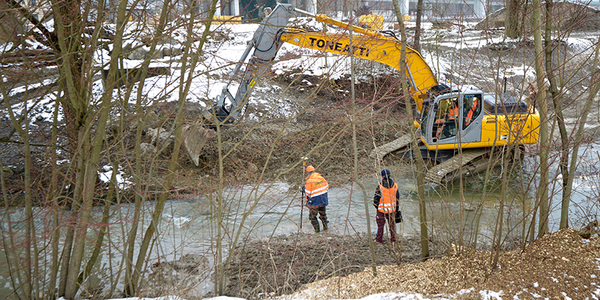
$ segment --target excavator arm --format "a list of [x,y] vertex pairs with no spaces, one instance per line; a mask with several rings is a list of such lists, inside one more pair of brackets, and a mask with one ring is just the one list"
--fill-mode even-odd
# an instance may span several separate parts
[[[218,98],[216,105],[210,115],[225,124],[234,122],[247,102],[257,80],[262,77],[269,68],[269,64],[275,57],[283,42],[289,43],[300,47],[342,55],[352,55],[358,58],[382,63],[398,70],[401,66],[400,58],[403,45],[393,34],[385,34],[356,26],[330,18],[324,15],[314,15],[298,9],[294,9],[292,5],[279,3],[258,28],[232,73],[229,81]],[[432,70],[417,51],[405,45],[406,51],[406,73],[411,85],[411,93],[419,111],[422,110],[423,99],[427,98],[428,90],[438,85]],[[319,21],[344,29],[352,28],[354,35],[347,32],[339,33],[310,32],[288,27],[288,21],[295,12],[312,17]],[[239,80],[239,86],[234,96],[229,89],[234,80]],[[252,54],[247,64],[245,63],[252,51]]]
[[[333,33],[311,32],[296,30],[288,30],[286,33],[282,34],[280,40],[303,48],[307,48],[342,55],[348,55],[352,54],[355,57],[366,60],[375,61],[389,66],[397,70],[401,71],[401,62],[400,60],[402,48],[400,41],[392,37],[387,37],[381,34],[373,35],[350,35],[346,33]],[[427,97],[427,92],[433,87],[438,85],[433,72],[418,52],[410,47],[406,46],[406,75],[411,84],[411,94],[420,112],[422,108],[423,99]],[[355,27],[364,30],[363,28]]]
[[[208,117],[215,117],[221,122],[226,124],[234,122],[247,102],[251,94],[256,82],[269,68],[269,64],[275,57],[281,45],[279,38],[279,33],[280,29],[286,26],[294,10],[290,4],[278,4],[271,14],[266,17],[264,21],[255,32],[252,39],[248,43],[247,47],[229,77],[229,81],[218,98],[216,105]],[[230,90],[232,84],[235,80],[239,80],[239,86],[234,96]],[[252,51],[252,55],[247,64],[245,62]],[[245,66],[244,71],[240,70]]]

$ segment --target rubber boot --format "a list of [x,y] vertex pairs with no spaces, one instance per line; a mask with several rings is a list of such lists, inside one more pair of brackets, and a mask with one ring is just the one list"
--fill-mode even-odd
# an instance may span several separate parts
[[323,224],[323,231],[329,230],[328,229],[328,220],[325,216],[324,218],[320,218]]
[[320,232],[320,228],[318,220],[311,220],[311,224],[312,224],[315,231],[315,233],[319,233]]

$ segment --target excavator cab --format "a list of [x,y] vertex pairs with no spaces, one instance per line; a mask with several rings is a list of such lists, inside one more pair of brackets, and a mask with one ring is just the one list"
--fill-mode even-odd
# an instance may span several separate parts
[[439,103],[435,103],[434,109],[435,115],[433,127],[432,131],[432,135],[435,139],[440,140],[450,138],[456,136],[458,126],[457,125],[460,114],[459,109],[458,99],[454,97],[442,99]]
[[485,94],[480,90],[472,87],[461,91],[454,91],[442,94],[424,103],[421,121],[421,138],[423,143],[428,150],[455,150],[459,148],[483,148],[511,143],[526,144],[534,144],[538,141],[537,129],[539,125],[539,116],[535,110],[522,101],[507,98],[506,95]]
[[457,149],[461,143],[469,143],[478,142],[482,136],[477,124],[481,124],[483,91],[473,89],[469,89],[464,92],[457,91],[441,94],[433,99],[428,106],[425,106],[422,121],[422,138],[424,143],[430,150],[447,149]]

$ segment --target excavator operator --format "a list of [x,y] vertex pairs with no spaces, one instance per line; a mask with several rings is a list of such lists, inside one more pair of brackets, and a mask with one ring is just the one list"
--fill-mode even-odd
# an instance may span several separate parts
[[459,110],[456,101],[452,101],[451,106],[452,106],[450,109],[448,114],[449,120],[453,120],[458,119],[459,115]]
[[456,128],[456,123],[455,123],[459,116],[459,112],[456,100],[452,100],[449,104],[451,107],[444,113],[440,115],[442,116],[435,121],[436,125],[435,137],[441,139],[449,137],[455,135],[451,132],[453,128]]
[[466,114],[464,121],[465,127],[469,125],[474,119],[479,114],[477,113],[478,107],[478,102],[477,98],[475,98],[472,103],[472,105],[471,107]]

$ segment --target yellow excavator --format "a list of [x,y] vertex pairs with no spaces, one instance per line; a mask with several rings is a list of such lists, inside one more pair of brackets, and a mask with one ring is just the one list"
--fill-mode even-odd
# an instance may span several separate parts
[[[283,43],[290,43],[301,47],[378,62],[400,71],[401,64],[405,64],[406,76],[410,84],[410,93],[420,116],[415,122],[420,134],[421,151],[426,157],[433,158],[437,164],[427,172],[426,180],[438,184],[450,180],[460,172],[474,174],[487,166],[487,159],[492,147],[499,149],[506,145],[517,145],[534,144],[538,142],[539,114],[535,108],[517,99],[509,97],[504,93],[500,95],[486,93],[474,87],[452,88],[444,84],[439,84],[434,73],[419,52],[401,43],[391,31],[374,31],[329,18],[324,15],[314,15],[295,8],[289,4],[279,3],[265,19],[254,34],[240,60],[234,69],[215,106],[205,117],[226,124],[234,122],[248,100],[256,81],[261,78]],[[289,19],[298,13],[346,30],[342,33],[328,32],[313,32],[289,27]],[[375,159],[382,159],[386,154],[406,147],[412,142],[412,135],[408,134],[386,144],[376,147],[370,155]],[[230,84],[240,75],[241,66],[245,66],[235,97],[229,90]],[[406,49],[406,61],[400,61],[402,47]],[[253,50],[250,60],[246,61]],[[348,33],[350,27],[353,33]]]

